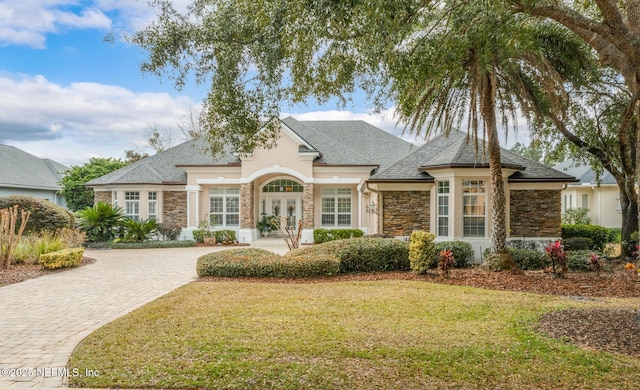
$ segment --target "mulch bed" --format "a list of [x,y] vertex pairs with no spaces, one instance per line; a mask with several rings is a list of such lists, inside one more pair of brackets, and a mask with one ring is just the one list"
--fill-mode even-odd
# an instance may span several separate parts
[[[416,275],[407,271],[376,273],[348,274],[322,278],[281,279],[275,278],[233,278],[211,277],[199,278],[202,282],[239,280],[249,282],[290,283],[318,283],[352,281],[397,280],[416,280],[425,282],[468,286],[496,290],[528,292],[573,297],[577,299],[586,299],[610,297],[626,298],[640,297],[640,283],[632,278],[632,274],[619,264],[613,266],[614,271],[604,272],[599,276],[592,272],[570,272],[565,279],[558,279],[551,274],[540,271],[527,271],[518,273],[485,271],[477,268],[459,269],[452,270],[450,278],[443,278],[436,269],[427,275]],[[537,326],[537,330],[557,339],[569,342],[582,348],[640,357],[640,327],[636,318],[636,310],[610,309],[566,310],[544,314]],[[0,270],[0,287],[50,273],[65,271],[63,270],[44,270],[38,265],[16,265],[7,270]],[[95,259],[84,257],[81,266],[95,262]]]

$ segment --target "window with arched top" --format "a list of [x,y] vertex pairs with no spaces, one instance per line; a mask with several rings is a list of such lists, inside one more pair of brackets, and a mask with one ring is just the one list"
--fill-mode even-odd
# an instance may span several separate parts
[[292,180],[286,179],[279,179],[272,181],[263,187],[263,192],[270,193],[284,193],[299,192],[303,192],[303,186],[296,182]]

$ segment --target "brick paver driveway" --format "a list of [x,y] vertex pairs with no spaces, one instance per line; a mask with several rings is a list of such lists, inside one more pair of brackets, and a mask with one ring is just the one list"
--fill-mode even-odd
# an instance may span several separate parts
[[38,387],[53,388],[62,387],[65,376],[74,374],[65,370],[70,355],[79,342],[97,328],[191,281],[196,277],[195,268],[197,257],[221,248],[202,247],[198,248],[87,251],[86,256],[98,259],[96,263],[72,270],[48,275],[0,288],[0,389]]

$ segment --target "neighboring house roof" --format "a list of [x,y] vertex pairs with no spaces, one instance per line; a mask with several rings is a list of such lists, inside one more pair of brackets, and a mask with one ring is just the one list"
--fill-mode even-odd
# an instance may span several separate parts
[[[465,133],[457,131],[452,131],[447,136],[443,134],[431,140],[410,154],[385,169],[381,169],[373,175],[370,181],[410,181],[433,182],[433,177],[427,173],[437,169],[450,168],[485,168],[489,166],[488,156],[483,155],[483,145],[479,142],[477,153],[475,141]],[[576,181],[573,176],[558,171],[537,162],[524,158],[501,147],[501,162],[503,167],[518,170],[508,178],[510,182],[545,182],[552,181],[567,182]]]
[[611,173],[606,170],[605,169],[599,179],[597,174],[590,166],[581,164],[572,159],[568,159],[554,166],[554,169],[564,172],[577,178],[580,184],[586,184],[597,185],[601,184],[608,185],[617,185],[617,182]]
[[[363,121],[298,121],[290,117],[281,121],[304,141],[306,145],[300,145],[299,152],[319,152],[321,156],[315,159],[314,164],[331,165],[369,165],[373,167],[385,167],[411,151],[415,146]],[[204,139],[195,139],[146,158],[128,166],[86,183],[89,186],[97,186],[117,184],[187,184],[187,173],[180,167],[191,166],[214,166],[239,164],[240,160],[230,147],[214,158],[208,150],[208,145]]]
[[68,167],[53,160],[40,158],[12,146],[4,145],[0,145],[0,187],[23,188],[49,190],[56,191],[61,189],[62,187],[59,183]]

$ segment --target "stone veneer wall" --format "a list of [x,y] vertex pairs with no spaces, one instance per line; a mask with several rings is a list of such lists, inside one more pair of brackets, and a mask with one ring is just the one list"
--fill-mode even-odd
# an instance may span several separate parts
[[110,191],[95,191],[94,194],[94,204],[101,202],[105,203],[112,204],[112,192]]
[[302,229],[314,229],[314,201],[315,185],[312,183],[305,183],[303,187],[302,205],[303,209],[302,214],[303,222]]
[[510,193],[510,237],[561,237],[561,190],[512,190]]
[[409,236],[413,230],[424,230],[428,231],[430,228],[430,191],[382,191],[383,223],[383,233],[394,236]]
[[249,229],[255,228],[254,207],[254,183],[254,182],[241,184],[240,189],[240,228]]
[[187,227],[187,193],[183,191],[164,191],[162,196],[163,198],[163,215],[162,222],[174,223],[182,227]]

